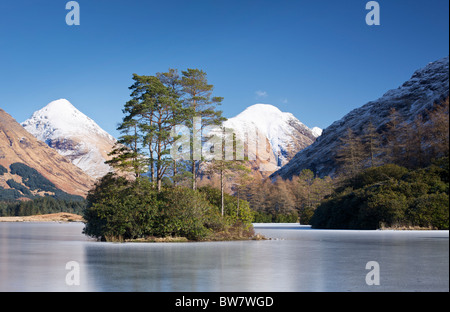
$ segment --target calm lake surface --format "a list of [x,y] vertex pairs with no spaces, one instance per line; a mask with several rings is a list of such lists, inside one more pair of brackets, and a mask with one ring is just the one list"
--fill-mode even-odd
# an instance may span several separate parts
[[[121,291],[198,292],[221,291],[290,292],[311,291],[315,292],[356,291],[449,291],[449,231],[347,231],[313,230],[308,227],[294,224],[255,224],[255,231],[273,239],[265,241],[187,243],[102,243],[91,240],[81,233],[84,225],[80,223],[0,223],[0,291]],[[373,267],[366,269],[368,261],[376,261],[379,265],[380,286],[366,284],[366,275],[371,274]],[[78,273],[79,285],[67,285],[66,278]],[[75,261],[78,267],[65,267],[70,261]]]

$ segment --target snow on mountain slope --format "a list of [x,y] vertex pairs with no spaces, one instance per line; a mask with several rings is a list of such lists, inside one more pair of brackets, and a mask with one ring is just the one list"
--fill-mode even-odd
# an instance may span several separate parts
[[286,179],[298,174],[304,169],[312,169],[318,176],[334,175],[336,168],[335,158],[340,139],[344,136],[348,128],[352,129],[356,135],[360,135],[370,121],[378,129],[382,129],[388,121],[389,112],[393,108],[400,113],[405,121],[410,122],[414,120],[416,116],[431,108],[433,104],[445,99],[449,94],[449,56],[428,64],[423,68],[416,71],[410,79],[397,88],[387,91],[383,96],[376,100],[368,103],[350,112],[341,119],[335,122],[323,131],[323,133],[314,144],[299,152],[288,164],[272,175],[273,179],[278,176]]
[[107,155],[111,150],[116,141],[112,136],[102,129],[91,119],[82,113],[69,102],[65,99],[60,99],[50,103],[42,109],[35,112],[31,118],[22,123],[22,126],[39,140],[45,143],[56,150],[62,155],[67,157],[76,165],[92,177],[98,178],[110,171],[110,167],[104,163],[108,157]]
[[294,115],[280,111],[277,107],[267,104],[256,104],[249,107],[235,117],[229,119],[224,123],[224,127],[233,129],[239,133],[248,135],[248,140],[256,141],[256,132],[269,142],[274,158],[270,160],[276,167],[286,164],[297,152],[313,143],[317,137],[318,131],[314,132],[298,120]]
[[314,127],[311,129],[313,134],[316,138],[322,135],[323,131],[324,130],[318,127]]

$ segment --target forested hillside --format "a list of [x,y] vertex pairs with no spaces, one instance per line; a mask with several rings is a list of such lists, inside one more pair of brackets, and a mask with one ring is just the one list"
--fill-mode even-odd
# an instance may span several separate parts
[[389,121],[381,133],[374,132],[372,125],[368,124],[363,136],[354,136],[350,129],[346,137],[342,138],[337,161],[341,163],[341,169],[334,192],[319,205],[310,223],[317,228],[333,228],[376,229],[382,227],[416,227],[436,229],[449,229],[449,98],[444,101],[435,104],[432,109],[417,116],[413,122],[405,122],[393,109],[389,117]]

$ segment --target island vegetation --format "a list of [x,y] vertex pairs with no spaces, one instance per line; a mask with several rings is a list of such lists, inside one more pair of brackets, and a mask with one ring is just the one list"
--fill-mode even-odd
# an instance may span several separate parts
[[[159,73],[154,76],[145,76],[133,75],[134,84],[130,87],[131,99],[125,105],[123,111],[125,116],[118,128],[122,134],[107,163],[116,169],[117,174],[109,174],[102,178],[89,193],[84,214],[86,224],[84,234],[106,241],[153,240],[157,238],[184,238],[191,241],[249,239],[254,238],[252,223],[254,215],[248,203],[225,193],[225,172],[232,170],[246,170],[238,161],[223,162],[223,158],[206,161],[202,158],[193,157],[196,147],[193,142],[187,144],[188,150],[181,151],[175,142],[181,135],[173,130],[180,125],[189,130],[189,137],[195,136],[196,132],[210,125],[220,126],[225,119],[217,108],[224,98],[212,96],[213,85],[208,84],[206,73],[197,69],[188,69],[179,75],[177,70],[171,69],[165,73]],[[204,171],[213,171],[221,175],[221,189],[197,186],[200,168]],[[186,158],[174,158],[171,149],[186,155]]]
[[253,217],[252,212],[245,201],[241,201],[238,209],[237,198],[230,196],[225,196],[225,211],[223,216],[221,212],[221,195],[219,190],[205,187],[197,190],[179,186],[168,186],[158,190],[152,182],[146,177],[140,177],[133,181],[110,174],[99,181],[96,186],[88,195],[88,206],[83,216],[86,221],[84,233],[90,236],[107,241],[128,241],[132,240],[153,241],[157,238],[168,238],[181,237],[191,241],[251,239],[255,237],[251,221]]

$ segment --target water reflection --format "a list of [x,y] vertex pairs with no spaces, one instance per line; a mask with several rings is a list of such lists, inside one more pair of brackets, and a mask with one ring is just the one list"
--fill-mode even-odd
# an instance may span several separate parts
[[[38,223],[0,223],[0,291],[90,291],[86,284],[75,287],[71,287],[66,284],[65,277],[68,272],[65,266],[67,262],[72,261],[83,263],[85,259],[83,242],[86,238],[79,236],[80,224]],[[80,279],[87,279],[82,270]]]
[[[430,232],[350,231],[321,231],[295,225],[257,225],[256,231],[275,239],[264,241],[149,244],[143,243],[131,243],[123,244],[92,242],[81,234],[82,224],[0,224],[0,291],[184,291],[204,292],[211,291],[270,291],[449,291],[448,231]],[[370,261],[378,261],[381,269],[381,286],[368,286],[365,282],[366,271],[365,264]],[[65,264],[69,261],[77,261],[80,265],[80,286],[68,286],[65,282],[66,271]]]

